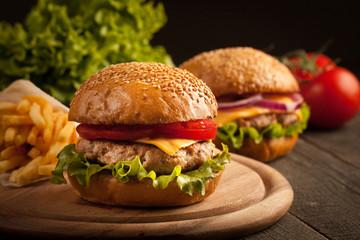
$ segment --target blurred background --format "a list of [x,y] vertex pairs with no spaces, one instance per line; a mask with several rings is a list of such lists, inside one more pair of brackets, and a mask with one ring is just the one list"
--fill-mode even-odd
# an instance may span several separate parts
[[[189,0],[175,1],[156,1],[164,4],[168,22],[154,37],[151,41],[152,45],[163,45],[171,56],[175,64],[178,65],[187,59],[203,51],[232,46],[251,46],[265,51],[276,56],[280,56],[291,50],[302,48],[308,51],[317,51],[328,39],[333,41],[325,53],[333,59],[340,58],[340,65],[351,70],[359,77],[360,73],[359,61],[360,51],[360,28],[359,9],[356,1],[252,1],[248,0],[198,1]],[[15,22],[22,22],[32,6],[36,4],[36,0],[14,0],[5,2],[0,9],[0,21]]]
[[250,46],[264,50],[275,56],[280,56],[291,50],[300,48],[310,51],[316,51],[328,40],[333,40],[326,52],[332,59],[341,58],[340,65],[357,72],[359,77],[360,35],[360,26],[359,9],[354,1],[257,1],[244,0],[234,1],[196,1],[184,0],[182,1],[163,1],[168,18],[168,23],[155,36],[153,44],[163,44],[173,58],[176,64],[180,63],[190,57],[203,51],[230,46]]

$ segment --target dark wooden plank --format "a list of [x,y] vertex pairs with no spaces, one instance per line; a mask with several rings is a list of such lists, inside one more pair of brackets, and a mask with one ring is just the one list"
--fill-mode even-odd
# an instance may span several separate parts
[[288,178],[294,189],[295,195],[294,202],[289,212],[278,222],[271,227],[242,239],[327,239],[322,233],[333,239],[360,239],[359,227],[360,222],[360,183],[360,149],[359,145],[360,135],[360,112],[356,117],[342,127],[331,130],[322,130],[310,127],[302,136],[292,153],[270,164]]
[[299,139],[298,143],[292,153],[269,164],[282,173],[289,181],[293,187],[294,191],[294,201],[289,213],[294,215],[325,236],[331,239],[359,239],[360,235],[360,168],[339,158],[333,151],[337,151],[324,144],[324,149],[320,148],[316,145],[303,139]]
[[360,111],[356,117],[344,125],[336,129],[328,130],[320,129],[316,129],[311,127],[305,131],[301,138],[323,150],[331,153],[338,158],[351,164],[357,167],[360,167],[360,145],[359,147],[360,139]]
[[297,239],[301,240],[305,239],[320,240],[328,239],[301,221],[293,215],[288,213],[276,223],[270,227],[260,232],[238,239],[249,240],[264,240],[269,239],[286,240],[291,239],[295,240]]

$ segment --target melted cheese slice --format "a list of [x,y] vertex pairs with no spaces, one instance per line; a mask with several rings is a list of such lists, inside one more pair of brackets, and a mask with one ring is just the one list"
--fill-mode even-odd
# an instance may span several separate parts
[[[244,107],[236,109],[222,111],[218,111],[218,113],[217,117],[213,119],[216,124],[220,127],[225,124],[239,118],[247,118],[252,117],[258,115],[272,113],[286,113],[286,111],[277,110],[266,108],[254,106],[250,106],[248,107]],[[273,101],[281,102],[283,103],[292,102],[291,98],[285,96],[272,94],[273,95],[267,95],[263,96],[264,98],[265,99]],[[301,109],[298,109],[290,113],[296,114],[300,121],[302,118],[302,114],[300,110]]]
[[142,138],[144,139],[139,139],[135,141],[137,142],[151,144],[156,146],[166,153],[170,155],[172,155],[176,153],[180,148],[183,148],[192,145],[192,144],[197,142],[196,140],[180,139],[157,138],[154,139],[150,138],[149,138]]

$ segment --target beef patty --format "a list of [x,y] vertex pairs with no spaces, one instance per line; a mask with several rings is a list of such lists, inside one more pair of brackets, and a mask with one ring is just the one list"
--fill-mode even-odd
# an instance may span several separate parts
[[299,121],[299,119],[297,115],[293,113],[289,113],[277,114],[272,113],[270,114],[265,114],[254,116],[255,117],[237,119],[237,124],[242,126],[245,127],[253,127],[257,129],[258,130],[265,128],[274,123],[280,123],[281,125],[286,127]]
[[102,139],[90,140],[80,138],[76,148],[78,152],[86,152],[87,159],[91,162],[95,162],[96,161],[105,164],[114,164],[120,161],[129,161],[134,160],[136,156],[139,156],[141,162],[145,169],[148,171],[154,170],[157,174],[170,174],[175,166],[180,165],[183,172],[195,169],[202,165],[207,159],[213,155],[213,148],[211,142],[205,141],[197,142],[187,147],[179,149],[175,154],[171,155],[167,154],[157,147],[149,144],[138,143],[125,141],[114,141]]

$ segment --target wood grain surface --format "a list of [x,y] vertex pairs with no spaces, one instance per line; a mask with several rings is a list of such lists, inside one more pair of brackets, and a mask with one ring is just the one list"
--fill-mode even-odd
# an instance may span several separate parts
[[256,161],[233,154],[231,163],[227,166],[216,192],[202,202],[185,207],[171,208],[126,208],[112,207],[88,203],[80,198],[69,185],[53,185],[46,182],[37,183],[23,188],[10,188],[0,187],[0,232],[7,235],[15,235],[25,237],[50,237],[113,238],[166,238],[183,239],[194,238],[219,239],[239,237],[265,228],[274,223],[286,213],[293,201],[293,191],[287,180],[278,172],[272,168]]
[[310,128],[301,136],[293,151],[288,155],[269,164],[285,176],[291,184],[294,190],[294,201],[289,211],[280,221],[269,228],[241,239],[331,239],[341,239],[354,240],[360,239],[360,133],[360,112],[353,120],[341,127],[333,130],[325,130]]

